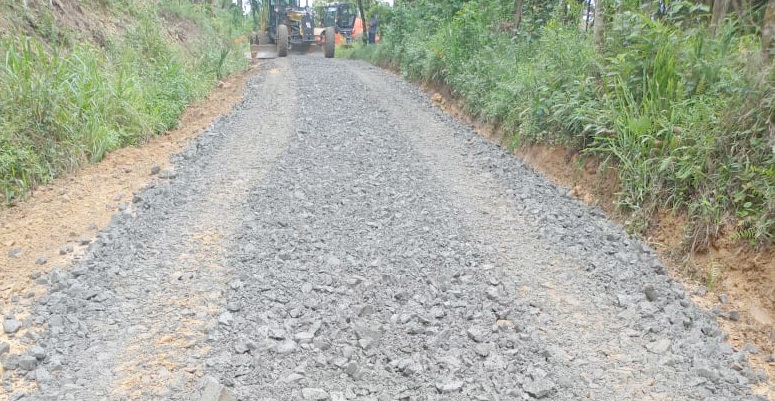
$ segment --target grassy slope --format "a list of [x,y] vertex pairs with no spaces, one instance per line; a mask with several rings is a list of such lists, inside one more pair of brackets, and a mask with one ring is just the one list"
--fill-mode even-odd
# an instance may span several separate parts
[[65,171],[76,168],[82,163],[98,161],[110,150],[139,143],[176,125],[178,117],[187,104],[206,95],[218,78],[246,66],[243,45],[233,40],[247,30],[244,19],[228,10],[218,10],[216,15],[202,6],[176,1],[123,0],[119,1],[84,0],[79,2],[29,0],[26,6],[20,1],[6,0],[0,4],[0,47],[3,57],[0,67],[0,92],[5,94],[0,100],[0,203],[10,203],[37,183],[44,182]]
[[687,213],[691,221],[688,245],[699,251],[708,246],[727,227],[733,236],[755,245],[771,245],[775,231],[775,137],[772,130],[775,96],[773,67],[761,62],[759,36],[742,32],[730,23],[713,38],[703,24],[681,24],[689,18],[656,20],[637,12],[617,14],[610,22],[603,50],[594,49],[591,37],[574,24],[565,23],[563,13],[549,14],[549,22],[527,20],[516,36],[499,28],[513,15],[512,2],[473,0],[456,2],[460,7],[452,13],[433,2],[417,2],[416,8],[399,8],[386,18],[382,44],[356,50],[354,56],[392,66],[409,79],[441,83],[465,100],[469,112],[479,119],[502,127],[516,145],[535,143],[565,145],[596,156],[617,169],[621,187],[617,200],[621,210],[631,215],[632,231],[645,231],[657,215],[656,210],[666,207]]

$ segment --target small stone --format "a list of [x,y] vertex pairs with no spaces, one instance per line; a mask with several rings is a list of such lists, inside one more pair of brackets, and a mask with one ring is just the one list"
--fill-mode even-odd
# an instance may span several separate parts
[[152,166],[150,171],[151,175],[157,175],[161,170],[159,166],[155,165],[153,166]]
[[200,387],[202,389],[198,399],[192,395],[191,400],[194,401],[236,401],[236,399],[216,378],[207,375],[202,381]]
[[729,320],[734,321],[736,322],[740,320],[740,312],[738,311],[730,311],[728,314]]
[[439,392],[444,394],[449,393],[459,392],[462,388],[465,383],[461,380],[449,380],[451,381],[439,382],[435,383],[436,388]]
[[10,352],[10,344],[9,344],[5,342],[0,342],[0,355]]
[[646,285],[644,289],[644,293],[648,301],[653,302],[658,299],[657,298],[657,293],[653,285]]
[[32,356],[41,361],[45,359],[47,355],[46,354],[45,350],[40,346],[37,345],[30,348],[29,353]]
[[22,326],[21,322],[17,320],[13,319],[8,319],[10,320],[5,320],[3,323],[3,329],[5,333],[12,334],[17,332]]
[[361,338],[358,342],[359,346],[364,350],[369,350],[373,347],[374,343],[373,339],[366,337],[368,338]]
[[18,360],[18,369],[26,371],[30,371],[34,370],[37,366],[38,362],[37,358],[30,355],[21,356]]
[[92,241],[92,239],[87,237],[79,237],[76,242],[80,245],[83,246],[89,245]]
[[41,391],[46,391],[48,387],[52,380],[52,375],[44,368],[40,367],[35,370],[35,377],[36,383]]
[[23,253],[22,249],[18,247],[14,247],[16,248],[11,248],[8,253],[8,256],[12,258],[15,258],[19,256]]
[[47,263],[47,257],[45,256],[41,256],[41,257],[37,259],[35,263],[38,265],[42,265]]
[[289,354],[295,351],[297,347],[296,343],[293,341],[284,341],[274,347],[276,353],[283,355]]
[[234,349],[237,354],[243,354],[248,352],[249,348],[246,342],[241,340],[238,340],[234,345]]
[[728,301],[728,297],[726,294],[722,294],[718,296],[719,302],[722,304],[728,304],[729,300]]
[[527,383],[523,386],[523,390],[528,393],[531,397],[538,399],[545,397],[551,393],[554,388],[554,384],[547,379],[538,379],[540,380],[531,381]]
[[286,338],[286,334],[285,330],[278,328],[270,328],[268,332],[268,337],[274,339],[279,340],[283,340]]
[[481,357],[485,358],[489,356],[491,352],[490,347],[485,344],[478,344],[474,349],[477,355]]
[[61,247],[60,246],[59,254],[61,255],[65,255],[73,252],[73,247],[70,245],[65,245]]
[[218,319],[218,323],[225,326],[229,326],[231,325],[233,321],[233,317],[231,313],[227,311],[221,314]]
[[320,337],[315,337],[317,338],[313,339],[313,344],[315,348],[319,349],[324,351],[330,349],[331,345],[329,342]]
[[328,400],[329,398],[328,393],[324,390],[320,388],[306,388],[302,389],[302,399],[309,400]]
[[472,327],[467,330],[467,336],[472,340],[476,342],[482,342],[483,340],[483,336],[481,332],[476,328]]
[[357,373],[359,371],[359,367],[357,363],[355,362],[349,362],[345,367],[345,371],[349,376],[354,377]]
[[285,383],[295,383],[301,381],[304,377],[303,375],[296,373],[292,373],[282,378],[281,381]]
[[306,344],[311,343],[314,337],[315,336],[311,333],[307,332],[299,332],[301,333],[297,333],[294,337],[294,340],[300,343],[301,344]]
[[367,316],[372,314],[375,313],[375,309],[373,305],[367,304],[359,307],[358,306],[357,315],[360,317]]
[[660,355],[665,354],[670,348],[672,344],[671,340],[666,339],[662,339],[655,342],[650,343],[645,347],[651,352]]

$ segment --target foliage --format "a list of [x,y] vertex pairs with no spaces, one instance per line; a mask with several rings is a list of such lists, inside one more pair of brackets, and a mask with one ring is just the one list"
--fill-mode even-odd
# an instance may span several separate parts
[[[110,37],[102,46],[76,40],[77,34],[58,27],[47,11],[43,12],[41,32],[20,33],[1,38],[0,91],[7,94],[0,99],[0,201],[7,203],[25,194],[27,190],[83,163],[99,161],[108,152],[119,147],[138,144],[175,126],[182,109],[193,100],[203,97],[221,77],[243,67],[246,63],[241,48],[231,39],[241,32],[243,21],[229,20],[228,10],[215,19],[199,6],[163,0],[153,7],[138,3],[136,7],[118,2],[100,4],[118,7],[123,14],[126,7],[133,9],[135,17],[123,36]],[[185,46],[168,35],[165,18],[176,18],[202,30],[202,38]]]
[[497,123],[513,135],[514,143],[560,143],[597,156],[616,168],[621,186],[618,205],[631,216],[635,232],[647,227],[657,206],[686,211],[694,223],[688,239],[692,249],[703,249],[724,227],[731,227],[752,244],[771,244],[775,233],[775,89],[775,70],[760,60],[760,40],[736,18],[729,18],[713,35],[707,26],[708,8],[683,1],[665,2],[666,6],[627,0],[612,1],[604,46],[596,49],[582,19],[585,9],[576,5],[563,7],[554,2],[526,1],[522,23],[518,31],[509,26],[514,11],[512,2],[481,0],[444,2],[417,0],[393,9],[391,23],[384,26],[382,44],[355,50],[353,55],[398,69],[408,79],[443,83],[467,102],[468,111],[482,120]]

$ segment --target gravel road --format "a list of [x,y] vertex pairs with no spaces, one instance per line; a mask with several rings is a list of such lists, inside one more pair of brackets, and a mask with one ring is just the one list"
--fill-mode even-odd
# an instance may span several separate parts
[[694,305],[681,286],[670,279],[653,251],[586,206],[468,128],[433,108],[430,97],[392,75],[361,62],[296,55],[265,63],[248,86],[245,100],[228,116],[220,118],[177,158],[175,172],[165,171],[102,231],[81,262],[69,269],[36,278],[49,289],[28,316],[12,304],[3,306],[4,323],[28,348],[0,350],[6,397],[13,400],[492,400],[754,400],[750,385],[768,378],[748,368],[747,351],[729,347],[711,315]]

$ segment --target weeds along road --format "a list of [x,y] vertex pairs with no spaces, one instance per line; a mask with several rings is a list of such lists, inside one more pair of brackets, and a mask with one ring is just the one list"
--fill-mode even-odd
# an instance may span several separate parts
[[668,278],[654,253],[595,211],[568,196],[503,151],[431,107],[430,98],[394,76],[363,63],[308,55],[268,61],[248,86],[246,98],[229,116],[221,118],[176,159],[176,173],[138,193],[131,208],[117,215],[78,266],[42,278],[50,286],[29,319],[41,329],[25,341],[33,348],[23,355],[4,354],[6,397],[27,400],[530,400],[754,400],[752,387],[768,379],[748,367],[746,354],[725,344],[713,319],[694,305],[679,285]]

